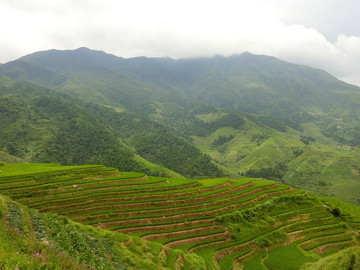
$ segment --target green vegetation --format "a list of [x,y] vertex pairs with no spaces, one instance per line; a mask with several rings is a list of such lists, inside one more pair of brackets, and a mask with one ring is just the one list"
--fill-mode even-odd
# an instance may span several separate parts
[[[281,247],[278,247],[270,251],[268,255],[264,261],[264,265],[269,269],[274,269],[282,270],[280,269],[289,270],[293,270],[300,269],[302,265],[307,262],[312,262],[317,260],[316,256],[312,256],[306,253],[299,249],[295,242],[289,245]],[[286,257],[286,260],[282,259]]]
[[352,247],[354,248],[349,248],[341,251],[336,254],[332,255],[333,256],[326,257],[314,263],[308,264],[301,268],[303,270],[318,270],[323,269],[336,270],[340,270],[359,269],[360,267],[360,251],[358,247]]
[[9,155],[9,154],[2,151],[0,151],[0,163],[3,164],[4,162],[11,163],[23,163],[25,162],[21,159],[14,156]]
[[218,177],[224,175],[235,177],[245,174],[249,176],[264,177],[311,191],[320,195],[332,196],[360,205],[358,192],[360,160],[358,145],[360,115],[356,109],[360,103],[359,88],[344,83],[324,72],[306,67],[287,63],[271,57],[251,55],[247,53],[226,58],[218,57],[213,58],[178,60],[155,58],[124,59],[98,51],[81,48],[73,51],[50,51],[35,53],[1,66],[0,73],[23,82],[19,82],[1,76],[0,125],[0,150],[27,161],[38,162],[56,162],[64,165],[85,164],[103,164],[123,170],[141,171],[151,175],[173,175],[167,169],[185,177]]
[[[325,268],[326,264],[335,269],[358,269],[358,256],[360,221],[359,198],[360,178],[360,137],[359,88],[342,82],[322,71],[283,62],[271,57],[244,54],[235,56],[180,60],[153,58],[122,59],[102,52],[81,48],[73,51],[49,51],[36,53],[0,66],[0,141],[0,193],[10,197],[19,203],[2,196],[0,242],[0,268],[11,269],[22,268],[28,261],[30,269],[58,269],[62,268],[83,269],[140,268],[205,269],[297,269],[303,266],[307,269]],[[72,219],[28,210],[23,204],[44,213],[53,212]],[[333,198],[313,196],[304,189],[319,195],[339,198],[351,204]],[[34,247],[41,247],[44,252],[29,252]],[[127,173],[122,171],[137,171],[141,173]],[[111,231],[133,235],[126,236]],[[213,179],[208,177],[232,177]],[[265,178],[276,181],[259,180]]]
[[[243,266],[247,269],[298,269],[308,262],[315,262],[346,247],[359,247],[358,235],[360,231],[357,225],[360,220],[358,207],[337,200],[320,197],[271,181],[247,178],[230,180],[226,178],[193,180],[178,178],[149,177],[142,173],[128,173],[98,165],[76,166],[61,166],[57,164],[5,164],[1,166],[3,173],[0,177],[0,192],[15,199],[20,203],[15,203],[1,196],[4,206],[2,212],[3,225],[13,229],[6,229],[1,238],[5,247],[11,244],[10,230],[24,246],[20,255],[14,253],[20,244],[13,245],[11,249],[0,250],[0,261],[6,270],[16,266],[15,261],[25,263],[30,247],[35,246],[40,260],[36,261],[36,255],[31,261],[33,267],[50,267],[50,261],[58,269],[70,265],[75,269],[92,266],[96,269],[122,267],[138,269],[230,269]],[[64,253],[63,257],[52,258],[55,248]],[[45,238],[51,245],[43,244]],[[24,235],[32,235],[27,241]],[[50,212],[64,215],[58,217]],[[27,204],[32,210],[22,206]],[[93,226],[81,225],[76,222]]]
[[1,135],[0,144],[1,149],[10,154],[30,161],[43,162],[58,162],[64,165],[85,164],[102,164],[127,169],[134,169],[139,168],[133,160],[131,151],[118,140],[100,120],[92,116],[68,97],[36,86],[4,79],[0,77],[0,109],[1,116],[0,131]]
[[183,176],[171,170],[164,167],[159,166],[146,160],[140,156],[138,155],[136,155],[134,159],[136,161],[143,164],[151,171],[151,175],[158,174],[159,176],[168,177],[175,177],[179,178],[183,177]]
[[0,195],[0,269],[7,269],[106,269],[165,269],[174,268],[175,262],[170,262],[161,254],[172,253],[174,258],[180,258],[191,268],[204,269],[204,264],[201,258],[193,254],[190,256],[177,251],[166,248],[159,244],[144,241],[138,238],[95,228],[76,223],[66,218],[52,214],[40,214]]
[[244,172],[243,174],[248,177],[264,178],[268,179],[277,180],[281,180],[285,175],[287,171],[287,165],[283,163],[280,163],[275,166],[276,167],[270,168],[261,168],[258,170],[254,170],[250,169],[250,170]]
[[[355,204],[360,204],[360,197],[356,191],[359,187],[360,174],[358,173],[360,154],[358,148],[338,145],[331,139],[324,137],[314,125],[310,124],[303,125],[304,134],[308,137],[315,138],[315,141],[307,145],[301,141],[301,134],[293,130],[289,133],[280,133],[257,125],[248,120],[242,129],[236,129],[228,127],[221,128],[208,136],[193,136],[194,142],[204,153],[209,154],[218,164],[229,169],[231,175],[244,175],[250,177],[261,177],[292,185],[299,188],[305,189],[320,195],[333,196]],[[219,138],[226,138],[231,136],[232,139],[221,145],[213,144]]]
[[236,136],[232,135],[226,136],[221,136],[221,135],[212,143],[215,145],[222,145],[229,141],[230,141]]
[[[0,124],[0,150],[7,152],[6,161],[12,155],[27,161],[40,162],[54,162],[66,165],[89,164],[103,164],[127,171],[141,171],[151,174],[160,174],[165,172],[158,168],[163,167],[185,176],[222,176],[221,171],[211,163],[211,159],[178,135],[145,118],[129,113],[119,112],[113,108],[92,104],[87,104],[54,91],[51,91],[35,85],[18,82],[0,76],[0,116],[2,120]],[[151,163],[146,162],[139,157],[135,157],[137,153]]]
[[245,262],[244,263],[245,269],[252,270],[268,270],[263,263],[263,259],[266,255],[266,253],[267,252],[264,251],[260,252],[254,256],[249,260]]

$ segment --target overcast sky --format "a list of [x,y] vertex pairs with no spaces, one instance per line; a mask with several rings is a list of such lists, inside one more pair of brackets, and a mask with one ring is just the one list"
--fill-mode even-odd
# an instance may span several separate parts
[[271,55],[290,62],[304,64],[325,70],[347,82],[360,85],[360,0],[172,0],[0,0],[0,63],[4,63],[36,51],[51,49],[73,49],[84,46],[92,49],[101,50],[126,58],[137,56],[182,58],[221,55],[226,56],[246,51],[257,54]]

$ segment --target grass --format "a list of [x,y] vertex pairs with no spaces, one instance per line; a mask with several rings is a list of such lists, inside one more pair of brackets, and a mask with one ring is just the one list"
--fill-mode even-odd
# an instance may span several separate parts
[[229,113],[225,112],[215,112],[217,113],[200,114],[196,115],[196,117],[204,122],[209,123],[210,123],[222,118],[223,117]]
[[[270,270],[296,270],[301,268],[305,263],[317,261],[315,256],[310,256],[299,249],[296,243],[292,243],[292,244],[275,248],[270,250],[266,258],[263,263]],[[286,260],[283,259],[286,258]]]
[[[243,265],[247,269],[273,269],[277,265],[283,269],[296,269],[305,262],[311,261],[322,246],[326,246],[325,252],[330,254],[345,244],[350,245],[357,245],[350,232],[345,229],[358,224],[360,212],[355,206],[338,201],[312,195],[272,181],[245,178],[237,179],[224,178],[195,180],[180,178],[147,177],[143,174],[118,172],[101,166],[87,166],[63,167],[56,164],[49,165],[45,164],[36,169],[37,164],[27,164],[22,174],[15,171],[22,166],[8,167],[7,176],[0,176],[0,189],[17,198],[21,202],[44,212],[51,211],[67,216],[82,223],[112,230],[128,232],[139,237],[131,238],[125,261],[131,262],[128,254],[146,252],[146,256],[163,265],[183,265],[184,269],[191,269],[193,258],[186,253],[190,250],[204,259],[208,269],[229,269]],[[27,231],[32,217],[35,237],[43,237],[44,223],[39,222],[35,215],[30,217],[22,214],[9,204],[9,210],[12,214],[7,217],[8,223],[20,233]],[[82,240],[85,249],[90,245],[98,246],[93,252],[104,257],[106,253],[106,247],[110,243],[95,240],[90,237]],[[219,223],[218,215],[228,215],[227,221],[237,215],[237,211],[241,212],[247,220]],[[329,211],[336,206],[341,209],[341,218],[334,217]],[[164,251],[162,244],[177,247],[182,252]],[[146,247],[139,236],[146,239],[154,239]],[[165,260],[158,258],[166,255],[170,257]],[[280,254],[284,254],[290,258],[285,259]],[[200,262],[193,260],[194,265]],[[277,260],[283,260],[282,265]],[[350,215],[354,211],[355,216]]]
[[168,177],[185,178],[185,177],[180,174],[173,171],[167,168],[163,167],[160,166],[150,162],[142,157],[138,155],[135,155],[134,160],[146,166],[146,167],[150,169],[150,171],[160,173],[158,174],[164,175]]
[[253,256],[248,260],[243,263],[244,266],[246,270],[268,270],[268,268],[263,264],[263,260],[266,255],[266,253],[265,251],[261,251]]
[[[360,206],[360,199],[358,191],[360,187],[360,153],[358,148],[338,144],[332,139],[323,135],[318,126],[312,123],[302,123],[303,133],[291,129],[286,133],[271,131],[253,123],[247,121],[243,129],[236,129],[229,127],[223,127],[206,136],[194,136],[193,140],[196,146],[203,152],[210,155],[229,175],[239,174],[251,169],[256,170],[275,166],[281,162],[287,164],[286,176],[278,180],[297,187],[308,190],[318,195],[335,197]],[[221,145],[212,144],[219,136],[235,136],[232,140]],[[301,135],[312,137],[316,141],[306,145],[300,140]],[[203,115],[204,121],[210,120],[214,115]]]
[[[150,196],[145,200],[136,200],[136,204],[133,202],[123,202],[124,198],[120,198],[114,201],[103,200],[96,203],[90,203],[92,204],[77,207],[76,204],[72,204],[70,212],[68,210],[62,211],[57,211],[60,213],[69,214],[73,214],[75,211],[90,216],[94,215],[120,212],[153,211],[159,211],[171,208],[173,213],[175,211],[186,213],[192,208],[197,208],[200,204],[203,209],[206,206],[210,206],[216,202],[231,198],[236,198],[235,195],[244,194],[245,190],[236,192],[236,185],[231,189],[225,189],[232,193],[225,194],[222,190],[218,190],[217,192],[205,193],[197,197],[191,197],[185,196],[179,199],[171,200],[169,199],[165,200],[161,200],[157,198],[152,201]],[[117,206],[121,205],[120,210]],[[241,188],[243,185],[239,185]],[[51,208],[55,210],[57,209]]]
[[[165,248],[160,244],[148,242],[138,238],[94,228],[75,223],[63,217],[46,214],[40,214],[8,199],[0,195],[0,268],[5,270],[16,269],[72,269],[76,270],[85,269],[149,269],[156,270],[167,265],[170,260],[165,256],[160,255],[162,251],[171,254],[174,258],[183,257],[183,253],[175,250]],[[200,259],[195,256],[182,258],[190,268],[198,267]]]
[[1,162],[8,163],[25,163],[25,161],[17,157],[11,155],[2,151],[0,151],[0,164]]
[[211,239],[214,240],[219,238],[223,238],[223,236],[216,237],[217,234],[223,233],[226,231],[223,229],[217,229],[215,230],[210,230],[206,232],[194,234],[188,234],[185,236],[179,237],[169,238],[154,240],[155,241],[162,244],[171,244],[174,242],[175,242],[187,239],[187,240],[191,240],[198,237],[207,236],[213,235],[215,237]]
[[[155,202],[160,202],[166,199],[167,205],[170,205],[170,202],[178,203],[180,204],[195,197],[197,201],[203,201],[210,200],[213,196],[220,197],[222,192],[231,191],[235,192],[238,187],[243,188],[241,187],[246,185],[242,183],[238,183],[224,188],[219,188],[215,190],[207,190],[206,188],[198,187],[193,191],[189,189],[188,186],[185,186],[186,191],[173,192],[169,192],[170,196],[166,196],[157,192],[153,192],[146,196],[139,196],[139,194],[134,195],[132,199],[129,197],[126,191],[121,193],[116,194],[112,194],[112,198],[118,198],[123,200],[123,204],[132,204],[131,200],[132,201],[136,201],[136,203]],[[103,201],[99,201],[99,205],[107,205],[106,201],[108,201],[108,198]],[[73,204],[72,209],[77,209],[75,204]],[[93,202],[91,205],[92,207],[97,206]],[[115,204],[110,201],[109,204]],[[116,202],[116,203],[120,203],[120,200]],[[83,208],[80,205],[79,209]]]
[[[208,217],[209,217],[225,213],[238,204],[242,204],[268,194],[272,192],[280,191],[285,190],[281,187],[279,187],[272,190],[261,191],[253,195],[241,199],[231,200],[234,198],[228,198],[223,200],[224,204],[219,204],[219,202],[215,201],[212,203],[217,206],[212,206],[204,208],[200,208],[198,207],[193,210],[189,210],[177,212],[170,212],[165,209],[163,214],[147,215],[143,213],[139,213],[138,218],[136,217],[124,218],[120,218],[122,214],[113,214],[114,218],[102,219],[101,222],[103,223],[117,221],[128,221],[136,219],[152,218],[165,217],[165,218],[175,216],[198,216],[198,217],[206,215]],[[94,221],[86,222],[86,224],[94,224],[99,222],[99,219]],[[174,220],[186,220],[181,218],[183,217],[178,218],[174,217]],[[117,212],[113,211],[112,213]]]
[[[57,201],[58,203],[70,201],[74,201],[81,202],[88,201],[92,198],[96,199],[98,195],[98,197],[110,196],[113,197],[125,197],[123,193],[126,193],[127,197],[136,197],[140,193],[143,195],[149,194],[150,196],[154,190],[163,192],[176,192],[177,190],[188,189],[193,188],[198,186],[198,184],[189,182],[188,184],[180,185],[167,185],[163,187],[158,185],[154,187],[152,186],[145,187],[140,185],[133,187],[126,185],[120,188],[117,186],[109,186],[101,187],[90,189],[83,188],[79,189],[74,189],[62,192],[56,192],[50,195],[44,194],[44,200],[41,201],[44,203],[39,203],[37,197],[31,200],[27,199],[22,200],[30,205],[39,205],[37,206],[46,205],[48,202]],[[166,181],[160,182],[166,184]]]
[[233,253],[229,256],[226,256],[224,259],[220,260],[219,265],[220,265],[220,269],[230,269],[232,268],[235,261],[236,260],[239,258],[248,254],[253,250],[251,249],[245,249],[247,250],[242,250],[238,252]]
[[57,172],[62,172],[66,170],[72,170],[92,168],[95,168],[104,167],[100,165],[92,165],[70,166],[61,166],[60,164],[52,163],[39,163],[35,164],[31,163],[25,163],[15,164],[11,163],[13,164],[6,164],[2,166],[1,165],[1,170],[0,177],[2,177],[24,175],[29,174],[27,175],[32,175],[40,173]]
[[354,238],[350,235],[345,233],[345,232],[341,230],[339,231],[333,231],[321,234],[316,237],[312,238],[308,241],[304,243],[301,243],[300,246],[301,248],[307,251],[314,249],[320,246],[332,243],[336,243],[346,241],[350,241]]
[[330,256],[328,256],[316,262],[307,264],[303,268],[303,270],[319,270],[323,269],[332,270],[339,270],[360,269],[360,262],[358,259],[360,255],[360,251],[358,247],[351,247],[349,248],[344,248],[339,252]]

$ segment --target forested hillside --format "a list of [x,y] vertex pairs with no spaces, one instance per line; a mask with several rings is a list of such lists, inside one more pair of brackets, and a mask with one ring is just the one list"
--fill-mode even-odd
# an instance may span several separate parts
[[[342,82],[323,71],[304,66],[287,63],[273,57],[253,55],[249,53],[234,56],[176,60],[168,58],[148,58],[142,57],[126,59],[107,54],[103,52],[82,48],[73,51],[61,51],[53,50],[35,53],[6,64],[0,69],[2,73],[13,78],[35,81],[81,97],[102,102],[112,102],[125,107],[129,110],[156,115],[158,109],[163,110],[163,119],[174,118],[171,114],[177,114],[175,118],[179,117],[183,110],[189,111],[196,110],[186,97],[229,110],[235,110],[253,114],[254,119],[284,131],[285,125],[300,130],[302,122],[315,122],[326,136],[332,137],[342,143],[358,144],[360,116],[356,109],[360,101],[360,89]],[[331,120],[342,119],[341,128]],[[284,123],[281,128],[276,122]],[[181,112],[172,112],[173,108]]]
[[[326,72],[308,67],[284,62],[276,58],[245,53],[228,57],[219,56],[207,58],[181,59],[139,57],[127,59],[85,48],[66,51],[53,50],[34,53],[0,66],[0,73],[17,80],[31,82],[31,88],[52,89],[51,95],[61,96],[57,105],[46,97],[37,97],[30,105],[21,96],[17,98],[27,106],[14,105],[31,110],[36,103],[36,115],[41,112],[51,118],[47,123],[57,121],[56,127],[47,128],[43,122],[38,121],[41,138],[28,135],[36,133],[28,131],[25,135],[12,134],[16,143],[8,141],[9,136],[2,137],[2,150],[26,160],[54,161],[66,164],[95,162],[115,166],[121,169],[136,169],[154,174],[181,175],[189,177],[198,177],[228,175],[233,177],[241,175],[268,178],[312,191],[322,195],[334,196],[356,204],[360,203],[358,192],[360,185],[359,162],[360,116],[357,109],[360,103],[360,89],[340,81]],[[56,114],[67,123],[63,124],[52,111],[52,107],[68,111]],[[39,141],[23,147],[25,140]],[[112,144],[116,140],[116,149],[110,149],[107,145]],[[20,130],[19,124],[13,125],[10,130]],[[83,116],[66,119],[71,115],[79,113]],[[24,90],[27,84],[18,82]],[[25,127],[33,120],[27,120]],[[92,144],[99,141],[96,147]]]
[[[14,81],[5,77],[0,77],[0,110],[1,116],[0,141],[1,149],[9,154],[22,158],[27,161],[46,162],[58,162],[65,165],[74,164],[103,164],[116,167],[122,170],[132,170],[149,171],[144,165],[134,160],[134,154],[138,153],[151,161],[176,171],[187,176],[221,175],[220,171],[211,163],[209,158],[185,140],[156,124],[142,118],[125,113],[117,112],[113,109],[84,103],[61,93],[48,90],[42,87],[27,83]],[[159,138],[156,142],[140,137],[141,134]],[[168,155],[164,155],[165,151]]]

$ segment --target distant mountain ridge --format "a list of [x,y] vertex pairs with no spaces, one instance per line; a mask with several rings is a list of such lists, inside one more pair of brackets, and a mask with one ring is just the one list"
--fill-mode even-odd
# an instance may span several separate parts
[[[101,51],[95,51],[85,48],[80,48],[72,51],[63,51],[53,50],[31,54],[9,63],[3,65],[0,70],[5,75],[15,79],[23,79],[44,83],[48,86],[64,87],[67,81],[71,81],[74,75],[86,80],[91,76],[106,78],[118,83],[119,91],[125,92],[124,88],[149,89],[152,95],[161,95],[176,94],[226,109],[250,113],[264,113],[273,115],[294,127],[298,126],[301,121],[308,120],[309,115],[325,114],[332,116],[339,116],[338,111],[334,111],[330,107],[340,102],[356,103],[360,101],[359,88],[340,81],[326,72],[308,67],[288,63],[272,57],[256,55],[245,53],[228,57],[197,58],[191,59],[152,58],[140,57],[126,59],[105,53]],[[285,103],[290,103],[290,108],[285,108],[286,112],[278,109]],[[103,94],[109,90],[100,90]],[[349,92],[355,94],[349,98]],[[38,68],[38,77],[35,73]]]

